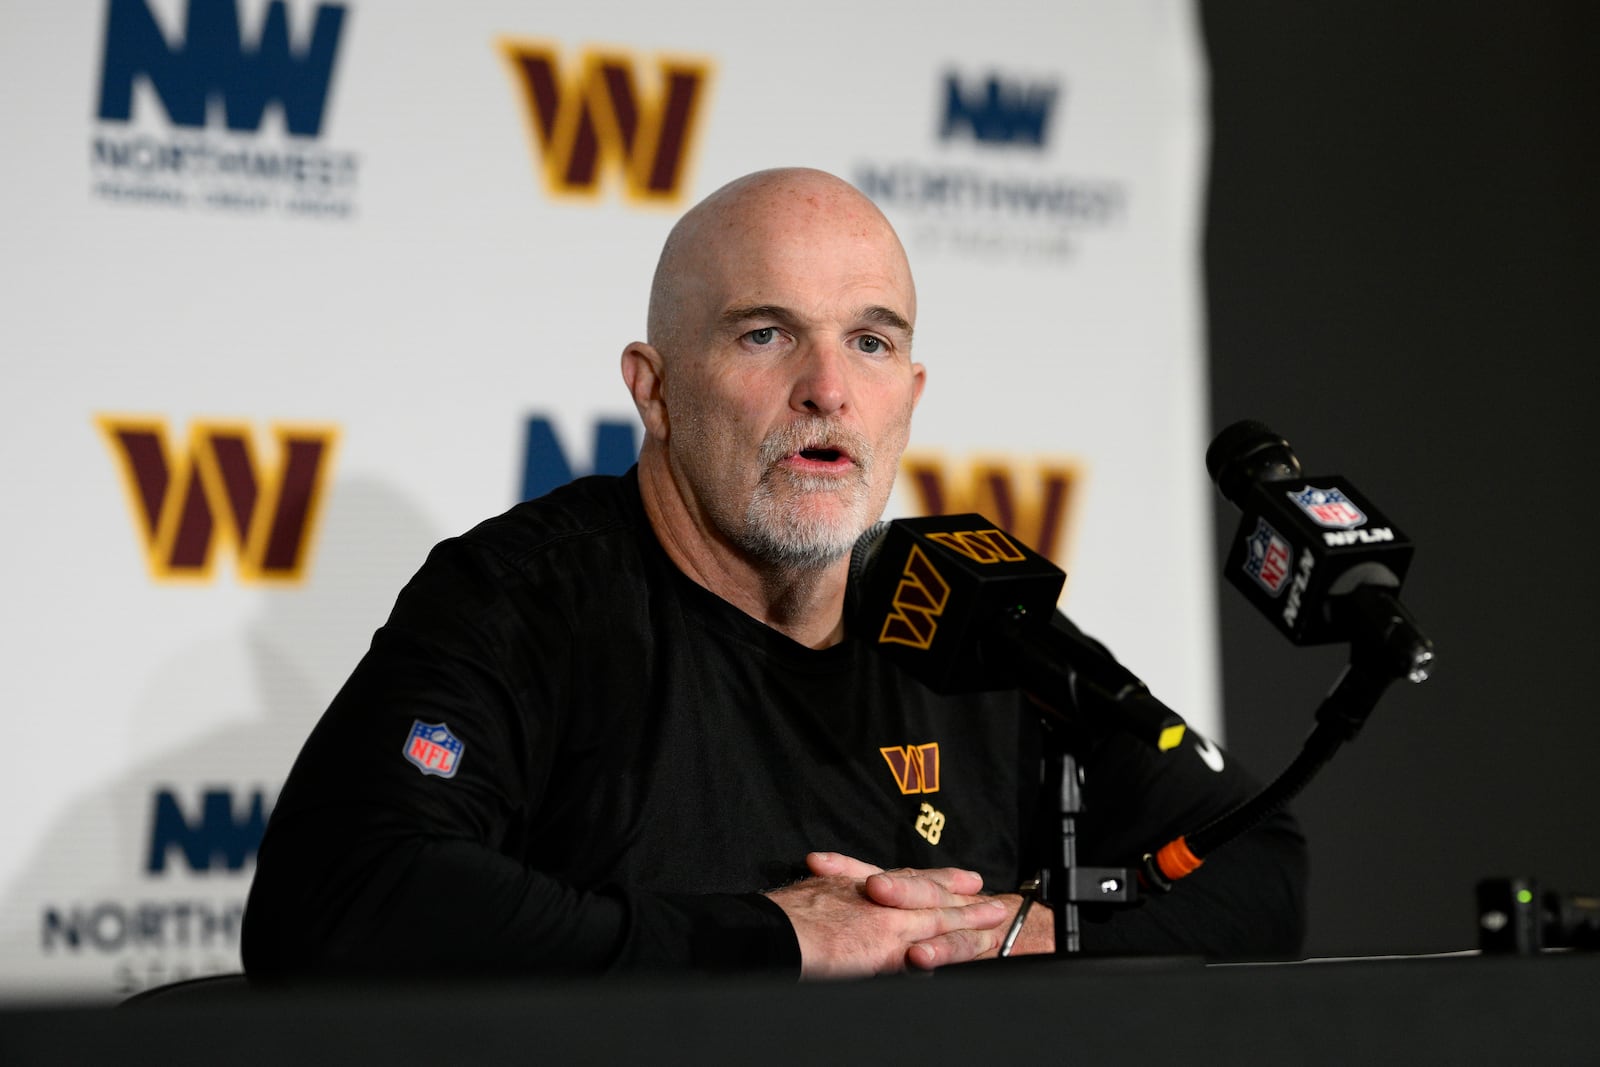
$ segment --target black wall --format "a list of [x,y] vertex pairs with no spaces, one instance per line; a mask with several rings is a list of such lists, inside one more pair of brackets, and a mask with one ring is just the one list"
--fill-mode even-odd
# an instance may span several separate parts
[[[1600,249],[1600,6],[1589,3],[1280,3],[1203,0],[1200,9],[1212,73],[1213,157],[1206,240],[1213,431],[1241,418],[1258,418],[1289,438],[1309,473],[1344,473],[1419,545],[1403,597],[1438,647],[1434,679],[1392,689],[1361,734],[1296,803],[1313,844],[1311,955],[1448,950],[1476,945],[1473,887],[1479,877],[1518,872],[1557,889],[1599,891],[1600,634],[1595,453]],[[1294,754],[1343,658],[1343,648],[1295,649],[1229,587],[1218,582],[1230,747],[1260,773],[1274,775]],[[1239,518],[1219,497],[1217,557]]]

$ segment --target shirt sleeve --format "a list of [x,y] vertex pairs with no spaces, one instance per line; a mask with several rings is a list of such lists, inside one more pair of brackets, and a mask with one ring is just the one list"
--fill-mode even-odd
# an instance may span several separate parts
[[[310,736],[288,777],[262,843],[241,936],[245,969],[253,977],[470,972],[591,973],[662,968],[714,971],[775,967],[799,971],[799,944],[782,910],[762,895],[662,895],[619,886],[575,886],[523,860],[518,834],[550,774],[557,752],[576,627],[559,609],[562,597],[530,595],[527,577],[494,552],[458,539],[441,544],[398,599],[390,618]],[[406,754],[416,724],[438,725],[460,749],[452,761],[412,761]]]

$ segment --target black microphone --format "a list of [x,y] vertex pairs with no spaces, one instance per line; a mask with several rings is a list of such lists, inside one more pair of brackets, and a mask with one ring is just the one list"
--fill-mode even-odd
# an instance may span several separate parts
[[1413,681],[1425,680],[1433,657],[1432,646],[1396,598],[1415,550],[1411,541],[1347,480],[1337,475],[1302,476],[1300,463],[1286,439],[1258,421],[1240,421],[1219,432],[1206,452],[1206,468],[1224,497],[1239,507],[1244,515],[1224,565],[1226,578],[1293,642],[1304,645],[1349,641],[1385,650]]
[[853,548],[850,566],[853,631],[934,691],[945,694],[1018,688],[1068,722],[1096,721],[1128,731],[1163,751],[1178,746],[1186,730],[1182,719],[1149,693],[1147,686],[1056,609],[1066,573],[978,514],[882,521],[860,536]]

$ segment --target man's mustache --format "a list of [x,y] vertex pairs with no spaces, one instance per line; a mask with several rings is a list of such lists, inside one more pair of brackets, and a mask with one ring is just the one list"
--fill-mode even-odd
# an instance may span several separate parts
[[763,472],[769,471],[787,457],[805,451],[833,451],[846,455],[863,474],[871,471],[873,450],[869,441],[860,433],[826,418],[803,420],[778,428],[763,439],[759,448],[758,456]]

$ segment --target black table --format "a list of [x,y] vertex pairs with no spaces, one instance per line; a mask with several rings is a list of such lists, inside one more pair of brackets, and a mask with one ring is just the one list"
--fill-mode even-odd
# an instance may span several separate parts
[[114,1007],[33,1006],[0,1010],[0,1064],[445,1063],[841,1063],[984,1064],[998,1061],[1256,1063],[1600,1063],[1590,1018],[1600,1000],[1600,955],[1549,954],[1536,958],[1472,956],[1221,966],[1178,960],[1016,960],[927,974],[809,986],[757,977],[735,980],[655,979],[335,986],[262,991],[235,980]]

